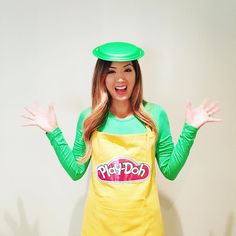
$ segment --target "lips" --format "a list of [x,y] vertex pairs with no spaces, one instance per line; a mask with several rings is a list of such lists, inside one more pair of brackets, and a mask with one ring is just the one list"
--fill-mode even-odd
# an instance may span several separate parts
[[116,86],[115,89],[117,91],[126,91],[127,90],[127,86],[125,85],[123,86]]

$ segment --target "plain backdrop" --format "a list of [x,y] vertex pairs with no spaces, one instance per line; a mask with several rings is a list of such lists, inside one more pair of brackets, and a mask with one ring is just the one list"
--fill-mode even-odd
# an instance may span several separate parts
[[199,130],[186,164],[175,181],[169,181],[163,176],[157,166],[157,182],[167,236],[236,236],[236,162],[235,125],[236,77],[236,0],[203,0],[193,1],[181,0],[177,1],[149,0],[145,1],[135,0],[118,1],[104,0],[97,1],[67,0],[11,0],[5,1],[1,0],[0,5],[0,103],[1,107],[0,138],[0,236],[79,236],[88,183],[91,171],[91,165],[82,179],[75,181],[71,180],[59,163],[57,157],[44,132],[36,127],[21,127],[25,120],[21,116],[24,112],[24,106],[32,106],[35,100],[39,102],[45,107],[53,101],[59,125],[68,143],[72,147],[74,141],[76,125],[80,112],[91,104],[90,92],[93,71],[96,59],[91,52],[94,47],[110,41],[126,41],[136,44],[145,50],[145,56],[139,60],[142,69],[144,88],[144,98],[151,102],[158,103],[166,110],[170,123],[174,144],[178,139],[184,125],[186,100],[190,99],[194,107],[199,105],[206,96],[212,101],[219,101],[221,109],[214,117],[222,118],[223,122],[206,124]]

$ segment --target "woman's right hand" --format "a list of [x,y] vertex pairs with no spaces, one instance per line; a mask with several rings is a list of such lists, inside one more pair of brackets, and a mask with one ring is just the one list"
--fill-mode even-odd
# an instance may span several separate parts
[[44,131],[49,133],[58,127],[56,116],[54,109],[53,104],[48,105],[48,109],[45,109],[36,102],[35,101],[35,106],[31,108],[27,107],[24,107],[25,111],[26,109],[27,114],[24,114],[21,116],[25,118],[29,121],[21,126],[37,126],[43,130]]

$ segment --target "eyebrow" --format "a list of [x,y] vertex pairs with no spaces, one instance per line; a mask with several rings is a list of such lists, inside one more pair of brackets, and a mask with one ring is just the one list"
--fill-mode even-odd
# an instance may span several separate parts
[[[132,66],[132,64],[130,63],[122,67],[126,67],[130,65]],[[114,67],[110,66],[109,68],[116,68],[118,67]]]

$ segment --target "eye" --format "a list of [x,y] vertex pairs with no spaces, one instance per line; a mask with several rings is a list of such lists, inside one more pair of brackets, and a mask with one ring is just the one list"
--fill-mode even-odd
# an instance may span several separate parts
[[130,72],[133,71],[129,68],[128,68],[124,71],[126,72]]
[[110,74],[116,72],[114,71],[110,70],[106,73]]

